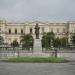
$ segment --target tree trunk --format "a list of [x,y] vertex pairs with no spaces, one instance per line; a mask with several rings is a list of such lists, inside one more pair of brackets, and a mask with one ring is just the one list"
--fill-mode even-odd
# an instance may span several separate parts
[[55,58],[57,58],[57,49],[55,49]]

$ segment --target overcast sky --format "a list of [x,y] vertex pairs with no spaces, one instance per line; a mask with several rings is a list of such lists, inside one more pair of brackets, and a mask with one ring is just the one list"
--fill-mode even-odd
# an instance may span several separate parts
[[34,21],[38,20],[42,21],[57,22],[64,22],[71,21],[75,21],[75,0],[0,0],[0,19],[5,19],[10,22],[12,21],[13,22],[19,22]]

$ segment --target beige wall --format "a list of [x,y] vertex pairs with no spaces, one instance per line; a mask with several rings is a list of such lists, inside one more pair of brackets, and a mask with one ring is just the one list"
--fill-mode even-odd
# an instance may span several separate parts
[[[32,28],[32,30],[33,34],[32,34],[35,39],[35,26],[37,22],[32,22],[30,23],[0,23],[0,27],[1,31],[0,30],[0,35],[3,36],[3,37],[5,41],[6,42],[10,43],[15,39],[17,39],[18,42],[20,42],[21,30],[22,29],[24,30],[22,31],[26,34],[29,34],[30,32],[30,28]],[[68,23],[70,24],[66,23],[52,23],[38,22],[38,24],[40,28],[39,32],[41,33],[39,35],[41,40],[42,35],[42,32],[44,28],[44,32],[51,32],[52,28],[54,33],[55,33],[56,37],[61,37],[59,38],[66,37],[68,37],[69,41],[68,39],[69,43],[71,39],[69,38],[71,38],[71,34],[70,33],[75,31],[75,23]],[[9,34],[9,29],[11,29],[11,34]],[[17,34],[15,34],[15,29],[17,29]],[[67,36],[67,32],[69,32],[68,35],[69,36]]]

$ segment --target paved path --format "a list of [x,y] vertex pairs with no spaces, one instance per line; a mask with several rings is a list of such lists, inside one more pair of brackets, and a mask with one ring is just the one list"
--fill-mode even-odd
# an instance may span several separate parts
[[75,54],[70,54],[69,56],[71,57],[67,58],[67,55],[66,57],[65,55],[66,59],[68,59],[72,62],[66,63],[10,63],[0,62],[0,75],[75,75]]
[[75,75],[75,62],[65,63],[4,63],[0,62],[0,75]]

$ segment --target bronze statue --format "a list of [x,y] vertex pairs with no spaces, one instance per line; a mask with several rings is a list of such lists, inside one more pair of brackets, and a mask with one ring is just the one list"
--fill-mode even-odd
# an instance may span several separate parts
[[36,24],[35,29],[36,39],[39,39],[39,31],[40,27],[38,27],[38,24]]

